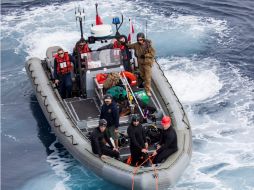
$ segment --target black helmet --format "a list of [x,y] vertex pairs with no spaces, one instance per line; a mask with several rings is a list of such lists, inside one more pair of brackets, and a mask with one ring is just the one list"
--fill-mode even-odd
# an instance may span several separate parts
[[106,126],[107,125],[107,121],[104,119],[100,119],[99,122],[99,126]]
[[131,122],[138,121],[140,121],[140,118],[138,114],[134,114],[131,119]]
[[137,42],[139,38],[141,38],[145,39],[145,34],[141,32],[137,34]]

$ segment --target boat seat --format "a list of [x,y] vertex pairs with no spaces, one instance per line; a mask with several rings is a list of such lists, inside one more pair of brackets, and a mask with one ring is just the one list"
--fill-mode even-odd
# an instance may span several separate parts
[[[54,74],[54,61],[55,57],[54,57],[56,54],[58,49],[62,47],[58,46],[52,46],[54,47],[49,47],[46,52],[46,59],[47,65],[50,71],[51,71],[51,72],[52,77]],[[73,71],[71,73],[72,75],[72,79],[74,83],[75,81],[75,75]],[[74,68],[74,65],[73,66]]]
[[46,57],[47,65],[51,72],[51,73],[53,77],[54,71],[54,57],[57,52],[58,49],[62,47],[59,46],[52,46],[54,47],[49,47],[46,52]]

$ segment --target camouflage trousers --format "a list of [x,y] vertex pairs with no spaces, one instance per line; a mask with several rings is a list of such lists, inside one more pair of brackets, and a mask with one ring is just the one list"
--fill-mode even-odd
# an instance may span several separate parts
[[144,83],[144,87],[146,91],[147,92],[151,92],[151,85],[152,65],[150,64],[139,64],[139,69],[141,77],[143,80],[145,84]]

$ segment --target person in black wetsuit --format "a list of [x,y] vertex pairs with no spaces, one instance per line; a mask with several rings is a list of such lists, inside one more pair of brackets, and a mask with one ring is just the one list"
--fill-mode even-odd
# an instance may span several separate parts
[[[114,158],[118,159],[119,157],[119,153],[118,149],[114,148],[111,142],[107,136],[105,132],[106,126],[107,126],[107,122],[105,119],[101,119],[99,122],[99,126],[93,130],[93,131],[91,134],[91,142],[92,150],[94,154],[98,154],[101,159],[106,158],[106,156],[114,157]],[[106,144],[107,142],[110,146],[109,148]]]
[[142,126],[139,121],[140,119],[138,115],[133,115],[132,118],[131,123],[128,128],[127,131],[128,135],[130,139],[130,144],[131,160],[131,164],[132,166],[136,166],[137,163],[141,162],[143,156],[143,159],[148,156],[147,155],[148,143],[146,142],[146,138]]
[[161,123],[163,127],[163,132],[162,130],[161,138],[158,145],[157,146],[157,150],[153,152],[153,156],[155,156],[153,162],[155,164],[160,163],[166,159],[178,150],[177,145],[177,136],[175,131],[173,127],[171,127],[171,120],[169,116],[164,116]]

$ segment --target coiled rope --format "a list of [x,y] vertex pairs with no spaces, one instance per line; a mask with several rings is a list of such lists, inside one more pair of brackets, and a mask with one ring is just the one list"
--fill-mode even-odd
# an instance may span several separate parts
[[153,164],[152,160],[153,156],[152,155],[150,156],[146,159],[139,165],[134,168],[132,179],[132,190],[134,190],[135,179],[134,179],[137,172],[143,164],[147,162],[149,159],[149,163],[150,162],[152,166],[154,171],[154,175],[153,176],[155,179],[156,186],[156,190],[158,190],[158,173],[156,168]]

